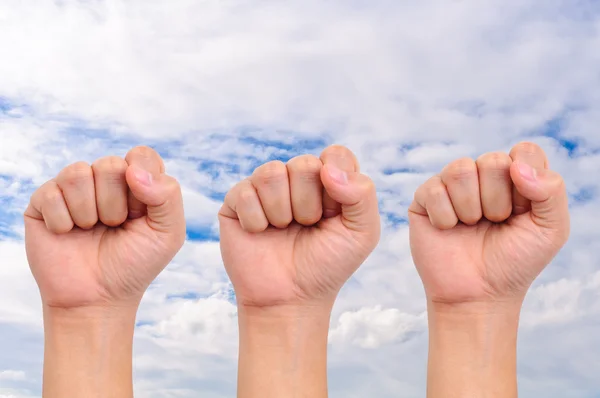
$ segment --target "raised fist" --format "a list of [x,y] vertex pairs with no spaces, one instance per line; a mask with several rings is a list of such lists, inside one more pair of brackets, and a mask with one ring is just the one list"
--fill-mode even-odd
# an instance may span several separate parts
[[508,153],[486,153],[475,161],[471,159],[461,159],[451,163],[419,188],[409,209],[410,239],[413,258],[424,285],[429,302],[451,304],[497,300],[523,299],[530,285],[567,241],[570,229],[567,193],[563,179],[556,173],[548,169],[548,161],[542,149],[533,143],[520,143]]
[[176,180],[166,175],[161,157],[153,150],[146,147],[139,147],[130,151],[125,158],[108,157],[97,160],[91,166],[83,162],[70,165],[36,191],[25,213],[26,247],[30,267],[39,287],[44,306],[69,309],[73,308],[137,304],[148,286],[171,260],[184,243],[186,232],[181,191]]
[[380,236],[380,219],[375,187],[368,177],[359,173],[359,166],[354,155],[344,147],[332,146],[324,150],[320,158],[308,155],[293,158],[286,164],[275,160],[258,167],[250,177],[240,182],[226,195],[225,202],[219,213],[222,255],[227,272],[235,288],[238,305],[261,308],[278,306],[311,305],[333,302],[342,286],[365,260],[377,244]]

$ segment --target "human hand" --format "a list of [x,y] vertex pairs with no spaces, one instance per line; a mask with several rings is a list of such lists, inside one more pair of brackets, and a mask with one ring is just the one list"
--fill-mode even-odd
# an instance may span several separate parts
[[510,153],[488,153],[475,160],[461,159],[451,163],[419,188],[409,209],[410,239],[413,258],[424,285],[428,301],[429,345],[427,396],[433,398],[451,398],[469,396],[483,396],[509,398],[517,398],[516,357],[517,333],[521,306],[529,286],[567,241],[570,226],[567,195],[563,179],[550,169],[544,152],[536,144],[522,143],[513,148]]
[[238,398],[300,397],[323,398],[327,397],[327,339],[331,308],[340,289],[376,246],[380,235],[380,219],[375,188],[371,180],[358,172],[359,166],[353,154],[345,147],[333,146],[324,150],[320,158],[308,155],[296,157],[287,163],[270,162],[257,168],[251,176],[230,190],[219,213],[222,257],[236,293],[240,331],[240,351],[238,371]]
[[44,307],[60,309],[137,306],[146,289],[180,249],[186,236],[182,197],[179,185],[175,179],[164,174],[164,165],[159,155],[149,147],[138,147],[131,150],[124,159],[117,157],[107,157],[98,160],[91,166],[83,162],[72,164],[61,171],[58,176],[41,186],[33,195],[25,214],[26,248],[31,270],[39,287]]
[[320,158],[309,155],[300,156],[290,160],[287,164],[277,161],[267,163],[257,168],[252,175],[230,190],[219,213],[222,255],[226,269],[234,286],[239,305],[260,308],[295,305],[313,305],[320,302],[332,302],[343,285],[365,260],[377,244],[380,236],[380,218],[375,187],[368,177],[358,172],[359,166],[354,155],[344,147],[332,146],[324,150]]
[[515,146],[508,155],[504,153],[488,153],[475,160],[461,159],[451,163],[417,190],[409,211],[411,249],[415,264],[424,284],[430,303],[457,304],[474,302],[522,300],[531,284],[567,241],[570,229],[568,200],[564,182],[560,175],[548,169],[548,161],[542,149],[533,143],[522,143]]
[[97,160],[92,166],[82,162],[68,166],[34,193],[25,214],[25,235],[27,255],[32,273],[39,287],[43,304],[45,337],[43,398],[56,398],[68,396],[108,396],[118,398],[131,398],[133,394],[132,373],[132,346],[137,308],[146,289],[182,246],[186,235],[181,190],[175,179],[164,174],[164,166],[160,157],[153,149],[138,146],[129,152],[125,158],[108,157]]

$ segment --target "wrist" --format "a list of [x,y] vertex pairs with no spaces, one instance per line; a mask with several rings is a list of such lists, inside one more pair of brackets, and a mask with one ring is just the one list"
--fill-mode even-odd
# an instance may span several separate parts
[[513,398],[517,396],[516,371],[516,358],[517,334],[521,304],[519,301],[500,302],[483,302],[454,305],[428,302],[429,336],[428,396],[439,398],[451,398],[469,396]]
[[271,354],[279,356],[281,361],[285,362],[299,351],[311,352],[326,351],[331,312],[331,308],[325,307],[297,306],[281,307],[274,308],[238,307],[238,316],[240,347],[241,351],[250,352],[265,349]]
[[506,300],[497,300],[479,301],[456,303],[438,302],[430,300],[427,302],[429,318],[434,317],[448,319],[453,318],[467,322],[470,320],[475,321],[481,318],[489,319],[494,317],[509,318],[515,318],[518,320],[524,299],[511,298]]
[[248,398],[259,397],[263,398],[299,396],[308,396],[318,398],[327,397],[327,344],[331,307],[327,306],[280,306],[275,308],[240,307],[238,311],[240,334],[240,344],[238,394],[238,398]]
[[87,324],[92,325],[99,323],[107,324],[125,322],[135,320],[138,308],[138,304],[92,306],[67,308],[51,306],[43,304],[43,314],[45,322],[50,321],[58,326],[62,324],[66,325],[74,326],[79,323],[83,326]]
[[44,306],[44,326],[45,338],[43,396],[49,398],[68,396],[109,396],[117,398],[130,398],[132,394],[132,351],[136,312],[134,307],[118,308],[109,307],[75,308],[68,309]]
[[315,320],[321,319],[325,317],[329,318],[333,307],[333,302],[327,302],[296,304],[291,304],[272,306],[260,306],[238,305],[238,316],[249,321],[254,321],[280,323],[284,324],[296,319]]

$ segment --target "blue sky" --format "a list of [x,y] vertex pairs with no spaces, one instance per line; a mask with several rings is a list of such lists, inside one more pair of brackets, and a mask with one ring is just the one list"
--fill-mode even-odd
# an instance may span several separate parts
[[521,140],[534,140],[547,151],[551,167],[564,175],[571,198],[573,229],[570,242],[533,286],[524,306],[519,337],[520,397],[589,398],[600,396],[600,265],[598,261],[600,206],[600,89],[600,2],[472,0],[374,1],[209,1],[175,0],[165,3],[138,0],[62,1],[41,0],[34,5],[17,0],[0,0],[0,311],[0,398],[40,397],[42,334],[38,293],[24,257],[21,214],[33,190],[69,163],[110,155],[124,155],[133,145],[153,145],[164,157],[168,172],[180,179],[184,192],[189,238],[184,248],[148,291],[138,314],[134,365],[136,396],[153,398],[226,397],[234,396],[237,346],[236,301],[220,260],[216,214],[226,190],[265,161],[318,152],[331,143],[345,144],[356,152],[364,171],[376,181],[385,222],[382,243],[341,292],[332,317],[330,335],[330,397],[424,397],[427,339],[423,290],[410,258],[404,214],[418,185],[455,158],[505,150]]

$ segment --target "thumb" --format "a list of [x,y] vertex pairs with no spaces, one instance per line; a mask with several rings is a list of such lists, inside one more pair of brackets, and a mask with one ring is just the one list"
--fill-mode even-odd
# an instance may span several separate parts
[[564,233],[565,237],[569,235],[570,224],[568,204],[568,196],[563,178],[556,172],[546,169],[536,169],[525,163],[519,162],[514,162],[511,166],[510,173],[514,184],[519,193],[527,199],[531,201],[531,218],[538,226],[556,233]]
[[329,163],[324,165],[321,171],[321,179],[324,187],[329,196],[335,201],[341,204],[342,211],[341,215],[342,223],[351,231],[370,234],[378,240],[380,233],[380,219],[377,196],[375,186],[372,180],[367,176],[358,172],[346,172]]
[[147,206],[147,221],[149,226],[156,231],[166,234],[172,235],[176,238],[181,238],[185,239],[185,221],[182,195],[180,185],[174,178],[162,173],[157,176],[153,176],[152,174],[140,167],[135,165],[130,165],[126,172],[126,180],[135,198]]

